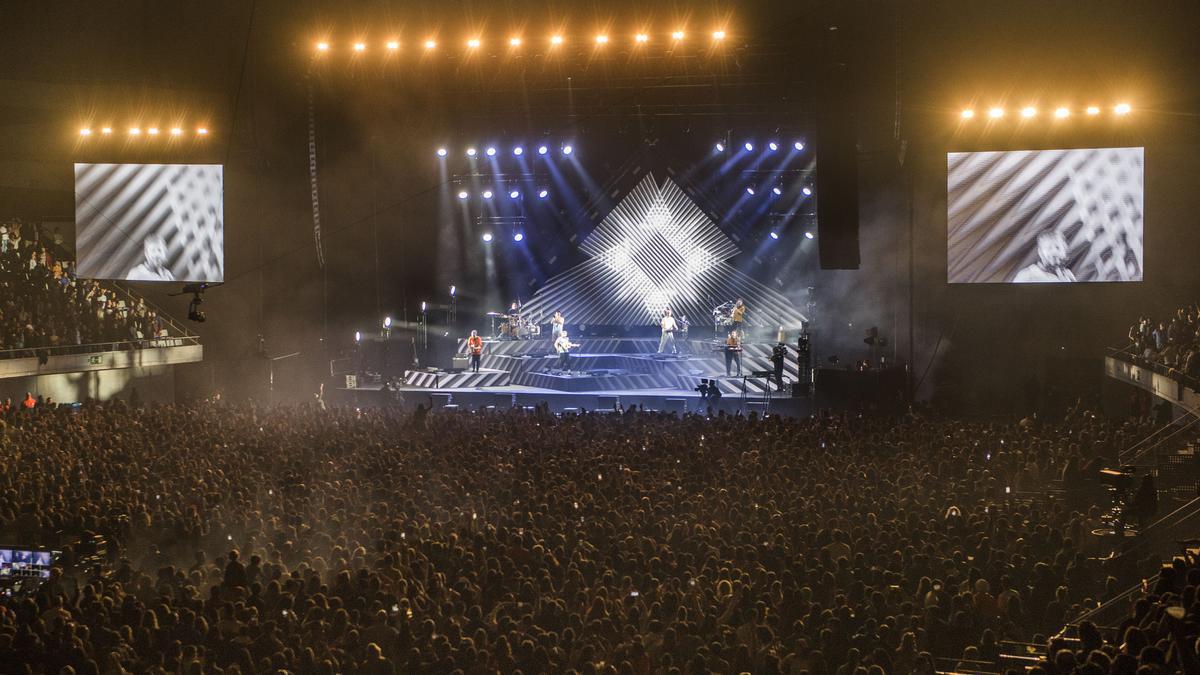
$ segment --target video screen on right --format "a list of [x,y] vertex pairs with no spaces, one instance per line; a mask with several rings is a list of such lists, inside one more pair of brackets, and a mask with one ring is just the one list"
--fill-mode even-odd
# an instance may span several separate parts
[[950,152],[947,157],[948,282],[956,283],[1134,282],[1143,280],[1144,147],[970,152]]

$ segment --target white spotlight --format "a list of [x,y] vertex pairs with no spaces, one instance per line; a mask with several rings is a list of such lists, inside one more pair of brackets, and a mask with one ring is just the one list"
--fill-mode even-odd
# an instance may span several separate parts
[[1065,107],[1059,107],[1054,111],[1054,116],[1059,119],[1063,119],[1068,117],[1070,113],[1069,109]]
[[573,151],[573,147],[570,145],[566,145],[562,147],[562,154],[566,155],[570,155]]
[[475,157],[477,154],[477,150],[473,147],[471,147],[466,150],[467,157]]
[[469,195],[467,191],[463,190],[460,190],[457,195],[460,200],[464,200],[468,198]]
[[520,192],[517,190],[514,190],[510,191],[509,195],[511,199],[516,199],[520,197]]
[[640,43],[644,43],[648,42],[649,36],[643,33],[640,33],[635,36],[635,42]]
[[1024,118],[1032,118],[1036,116],[1037,112],[1036,108],[1031,106],[1026,106],[1021,111],[1021,116]]
[[679,41],[679,40],[683,40],[685,36],[685,32],[681,30],[677,30],[672,33],[672,39]]
[[510,46],[516,47],[521,45],[522,41],[520,37],[514,37],[509,40]]
[[723,30],[717,30],[712,33],[713,39],[718,41],[725,39],[727,33]]
[[715,150],[718,152],[723,152],[725,149],[725,145],[721,142],[717,142],[715,145]]
[[513,148],[513,154],[516,156],[522,156],[524,151],[522,146],[517,146]]
[[491,199],[493,196],[493,192],[490,190],[484,190],[481,196],[485,199]]
[[744,189],[749,195],[753,195],[756,193],[754,188],[752,186],[748,186]]
[[811,188],[810,188],[806,186],[802,189],[802,193],[806,196],[811,196],[812,192]]
[[361,42],[355,42],[352,49],[356,52],[361,52],[365,51],[366,47],[365,43]]
[[490,232],[485,232],[482,236],[482,241],[486,243],[491,243],[493,240],[493,234]]
[[1131,113],[1131,108],[1130,104],[1126,103],[1118,103],[1114,108],[1114,113],[1117,115],[1125,115]]
[[81,136],[89,136],[92,134],[92,130],[89,128],[82,128],[79,132]]
[[805,238],[811,240],[815,238],[814,234],[810,231],[806,231],[804,234]]
[[968,120],[974,118],[976,112],[972,109],[965,109],[961,111],[961,119]]
[[778,232],[774,231],[771,231],[769,237],[774,240],[778,240],[779,236]]
[[796,151],[800,151],[804,150],[805,146],[803,142],[799,141],[795,141],[797,142],[794,142],[793,146]]
[[436,41],[432,39],[427,39],[424,43],[424,48],[428,50],[434,49],[437,45]]
[[744,147],[746,151],[753,151],[754,147],[752,143],[748,141],[744,143]]
[[561,45],[563,42],[563,37],[560,35],[552,35],[549,42],[553,45]]
[[596,36],[595,41],[598,44],[606,44],[609,40],[608,35],[601,34]]
[[386,43],[386,48],[389,50],[394,51],[398,49],[400,45],[399,46],[399,41],[395,40],[391,40]]
[[495,156],[497,151],[495,147],[488,147],[485,152],[487,156],[491,157]]
[[436,151],[437,156],[442,157],[446,157],[448,153],[447,149],[444,147],[439,147]]
[[481,40],[477,38],[472,38],[467,41],[467,46],[470,48],[478,48],[481,44]]
[[1094,116],[1099,114],[1100,110],[1099,106],[1092,105],[1086,108],[1086,114],[1090,116]]
[[778,196],[782,195],[782,189],[777,186],[771,189],[774,195]]
[[988,114],[990,118],[994,119],[998,119],[1004,116],[1004,112],[1003,108],[994,107],[989,110]]

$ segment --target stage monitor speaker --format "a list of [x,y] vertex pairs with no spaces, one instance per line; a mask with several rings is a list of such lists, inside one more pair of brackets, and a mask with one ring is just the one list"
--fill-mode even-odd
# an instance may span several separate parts
[[819,258],[822,269],[858,269],[860,265],[859,235],[857,127],[854,100],[854,73],[847,61],[851,55],[842,54],[838,44],[829,45],[819,84],[820,94],[816,98],[817,141],[816,147],[817,177],[817,218]]

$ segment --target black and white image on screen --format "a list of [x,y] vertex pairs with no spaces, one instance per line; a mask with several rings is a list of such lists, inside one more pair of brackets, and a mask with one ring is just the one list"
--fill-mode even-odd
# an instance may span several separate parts
[[1141,281],[1143,277],[1144,148],[1103,148],[949,153],[947,160],[948,282],[953,283],[1028,283]]
[[223,281],[223,171],[220,165],[94,164],[76,164],[76,241],[79,276],[86,278],[119,279],[135,281]]

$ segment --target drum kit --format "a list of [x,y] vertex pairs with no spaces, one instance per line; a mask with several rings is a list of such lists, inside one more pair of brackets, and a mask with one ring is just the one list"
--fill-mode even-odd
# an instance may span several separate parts
[[714,328],[719,332],[722,327],[728,328],[734,325],[732,315],[735,304],[733,301],[729,301],[715,307],[712,312]]
[[[536,322],[524,318],[519,314],[506,314],[499,312],[489,312],[485,315],[490,318],[492,323],[492,334],[496,339],[507,340],[531,339],[541,336],[541,327]],[[501,321],[497,330],[497,320]]]

